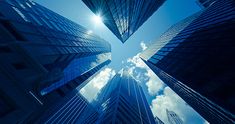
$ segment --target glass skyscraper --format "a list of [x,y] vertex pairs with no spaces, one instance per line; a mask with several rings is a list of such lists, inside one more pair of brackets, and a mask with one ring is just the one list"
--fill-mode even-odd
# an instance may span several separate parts
[[96,74],[96,72],[106,65],[110,63],[111,59],[111,49],[110,44],[83,27],[71,21],[36,3],[26,0],[1,0],[0,3],[0,82],[0,123],[25,123],[32,122],[46,110],[58,103],[64,99],[71,98],[76,95],[76,88],[83,86]]
[[156,116],[155,115],[155,120],[156,124],[165,124]]
[[210,6],[195,14],[187,18],[173,26],[160,37],[158,41],[140,55],[145,62],[164,82],[210,123],[219,123],[228,124],[235,123],[235,118],[234,114],[235,110],[235,75],[234,77],[235,61],[234,57],[235,49],[234,45],[235,33],[235,0],[218,0],[210,5]]
[[204,8],[208,7],[213,4],[213,3],[217,1],[218,0],[197,0],[197,3],[202,7],[206,7]]
[[166,108],[167,117],[170,124],[183,124],[183,122],[175,112],[171,111],[170,111],[167,109]]
[[102,90],[97,99],[101,106],[100,111],[99,109],[100,115],[100,116],[97,122],[101,124],[106,123],[119,124],[123,123],[124,124],[155,124],[155,121],[152,112],[151,112],[149,104],[148,104],[141,86],[137,83],[137,81],[130,76],[126,70],[124,70],[114,76],[111,80]]
[[97,15],[101,16],[102,20],[103,18],[103,22],[116,36],[116,37],[124,43],[147,19],[166,1],[164,0],[106,0],[108,1],[102,0],[83,0],[83,1],[91,10],[93,12]]
[[59,104],[54,105],[49,109],[46,110],[45,114],[43,114],[40,118],[35,121],[34,122],[34,123],[53,124],[63,124],[61,123],[74,124],[76,123],[81,124],[83,121],[83,123],[88,124],[86,119],[88,119],[91,124],[92,122],[92,124],[98,119],[98,115],[99,115],[95,108],[91,105],[90,104],[81,94],[77,93],[75,94],[74,92],[73,96],[67,98],[62,100]]

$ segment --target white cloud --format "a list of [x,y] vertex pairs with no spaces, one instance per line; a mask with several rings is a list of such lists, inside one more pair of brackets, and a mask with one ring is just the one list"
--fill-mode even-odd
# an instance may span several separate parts
[[[202,124],[206,121],[205,120],[189,106],[176,94],[168,87],[164,87],[166,86],[146,64],[142,61],[140,57],[140,53],[139,53],[133,57],[128,59],[127,61],[129,69],[129,74],[133,75],[133,76],[136,80],[140,82],[144,82],[147,87],[148,93],[149,95],[154,96],[156,97],[152,101],[151,106],[152,112],[153,112],[155,116],[157,116],[163,121],[167,124],[169,123],[167,119],[166,110],[167,109],[173,111],[178,114],[181,119],[187,124],[189,123],[192,124]],[[146,50],[146,45],[142,42],[140,43],[142,50]],[[144,81],[145,78],[142,77],[146,77],[149,79]],[[142,71],[138,70],[140,69],[144,69]],[[163,91],[163,94],[162,92],[158,91]]]
[[116,74],[116,72],[110,68],[109,69],[108,67],[104,69],[97,74],[89,83],[80,90],[80,92],[88,101],[92,101],[92,100],[96,99],[97,95],[98,92],[99,94],[100,89],[105,86],[108,81]]
[[[148,91],[150,95],[156,95],[161,89],[162,91],[162,89],[164,85],[162,81],[154,74],[156,73],[153,73],[151,69],[142,61],[140,57],[140,53],[138,53],[138,54],[131,58],[128,58],[127,63],[131,64],[130,65],[129,70],[129,74],[133,75],[133,76],[137,81],[141,81],[142,78],[143,80],[143,76],[147,76],[148,80],[146,83],[147,88],[148,86]],[[138,69],[144,69],[147,71],[145,72],[139,72]],[[134,71],[136,71],[140,73],[135,76],[134,75]]]
[[109,58],[110,60],[111,58],[111,53],[102,53],[104,54],[100,54],[96,55],[96,60],[90,64],[91,68],[92,68],[105,61]]
[[164,84],[160,78],[159,80],[159,77],[155,75],[155,74],[152,70],[148,69],[147,68],[147,73],[144,74],[149,77],[149,79],[147,83],[146,84],[148,88],[148,91],[150,95],[154,95],[158,94],[159,91],[163,89],[164,85]]
[[[176,94],[168,87],[165,87],[162,95],[160,95],[156,96],[156,98],[152,100],[151,108],[154,115],[159,117],[164,123],[169,123],[167,119],[166,110],[167,109],[175,112],[184,122],[185,123],[196,124],[203,123],[204,121],[204,119],[199,116],[201,115],[198,114],[189,106]],[[200,121],[202,122],[199,122]]]
[[146,44],[142,41],[141,41],[140,45],[142,49],[143,52],[145,49],[147,49],[147,48]]
[[128,67],[128,72],[131,76],[132,75],[134,74],[134,70],[137,68],[134,66],[130,67]]
[[137,67],[142,68],[146,68],[147,67],[144,62],[140,59],[140,53],[138,53],[138,54],[131,58],[129,58],[128,57],[127,62]]

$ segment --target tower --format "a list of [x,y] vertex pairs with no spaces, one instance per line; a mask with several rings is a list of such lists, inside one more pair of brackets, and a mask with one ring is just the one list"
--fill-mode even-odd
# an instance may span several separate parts
[[165,124],[156,116],[155,115],[155,120],[156,124]]
[[28,0],[1,0],[0,3],[0,82],[0,122],[9,123],[28,123],[35,120],[48,109],[70,96],[71,97],[75,95],[77,87],[85,85],[101,68],[110,63],[111,53],[110,55],[111,48],[109,43],[83,27],[36,3]]
[[235,27],[234,23],[235,3],[233,0],[226,0],[222,1],[216,1],[208,7],[197,13],[181,21],[172,27],[160,37],[158,41],[143,53],[141,56],[147,65],[174,91],[183,99],[203,117],[210,123],[234,123],[235,118],[234,114],[235,110],[234,91],[235,85],[233,73],[235,66],[235,62],[233,57],[235,52],[234,49],[234,31]]
[[197,0],[197,2],[199,5],[200,6],[204,8],[208,7],[213,4],[213,3],[217,1],[218,0]]
[[106,1],[102,0],[83,0],[83,1],[92,12],[102,18],[103,22],[116,36],[123,43],[144,23],[165,1],[166,0],[127,0],[129,1],[123,0],[119,1],[115,0],[110,0]]
[[135,79],[129,75],[127,71],[126,72],[125,70],[120,73],[115,75],[107,85],[103,88],[101,92],[98,96],[98,101],[100,101],[101,106],[102,106],[99,112],[100,112],[100,116],[98,120],[98,123],[110,123],[114,124],[125,123],[131,123],[140,124],[144,123],[151,124],[155,124],[155,121],[142,89],[140,85],[137,83]]
[[166,111],[169,123],[172,124],[183,124],[183,122],[175,112],[171,111],[170,112],[167,108]]

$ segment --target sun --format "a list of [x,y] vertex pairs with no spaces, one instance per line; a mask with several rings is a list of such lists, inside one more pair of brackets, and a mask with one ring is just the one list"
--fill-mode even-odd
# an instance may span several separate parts
[[92,18],[92,19],[96,26],[97,25],[98,26],[102,24],[102,20],[103,21],[101,16],[99,15],[94,15]]

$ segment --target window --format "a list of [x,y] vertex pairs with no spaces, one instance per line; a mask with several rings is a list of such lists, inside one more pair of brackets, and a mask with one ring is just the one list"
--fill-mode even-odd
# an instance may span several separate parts
[[27,22],[30,22],[22,12],[17,8],[12,6],[12,7],[22,18],[24,20]]
[[56,29],[60,31],[59,27],[56,25],[54,21],[50,21],[51,23],[55,28]]
[[35,2],[31,1],[32,5],[36,5]]
[[40,19],[48,26],[48,27],[52,29],[53,28],[49,22],[43,18]]
[[15,0],[18,4],[19,5],[24,9],[26,9],[26,8],[22,3],[21,1],[17,0]]
[[32,6],[27,2],[26,1],[26,5],[31,8]]
[[42,25],[42,24],[33,14],[29,14],[32,18],[37,24]]
[[26,8],[23,4],[19,3],[19,4],[23,9],[27,9]]

